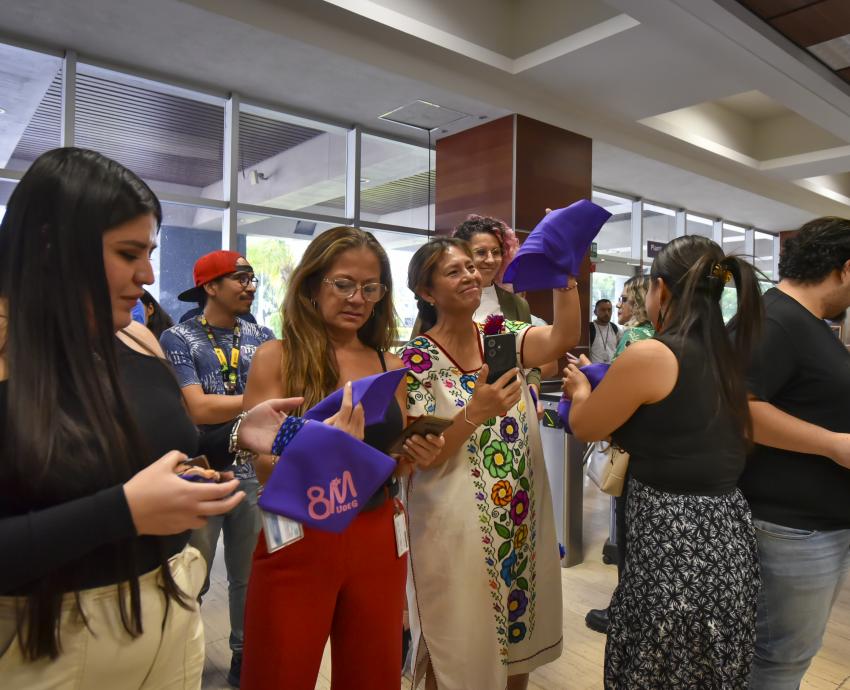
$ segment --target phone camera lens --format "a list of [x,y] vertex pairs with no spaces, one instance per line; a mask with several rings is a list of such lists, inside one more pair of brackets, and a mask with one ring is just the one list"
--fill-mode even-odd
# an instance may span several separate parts
[[488,347],[492,348],[495,347],[495,340],[493,339],[489,339],[487,343]]
[[496,354],[496,350],[494,349],[490,349],[487,354],[488,354],[489,357],[495,357]]

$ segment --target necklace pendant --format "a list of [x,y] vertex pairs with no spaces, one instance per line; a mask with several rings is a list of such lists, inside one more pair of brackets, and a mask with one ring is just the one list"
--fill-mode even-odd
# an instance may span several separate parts
[[228,380],[224,382],[224,387],[227,394],[234,394],[236,391],[236,382]]

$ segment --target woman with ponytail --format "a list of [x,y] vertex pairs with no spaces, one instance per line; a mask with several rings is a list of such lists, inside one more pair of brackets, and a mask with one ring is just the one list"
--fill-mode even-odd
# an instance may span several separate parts
[[[756,541],[749,506],[736,486],[745,466],[750,421],[745,376],[751,345],[762,321],[760,293],[754,268],[739,258],[726,256],[718,245],[702,236],[686,236],[670,242],[653,262],[646,302],[648,315],[658,334],[652,339],[632,343],[617,359],[595,391],[575,365],[565,369],[564,391],[573,399],[569,422],[576,436],[587,441],[608,438],[630,453],[625,567],[611,603],[605,664],[605,688],[646,688],[695,687],[717,689],[747,688],[753,654],[759,578]],[[733,279],[738,297],[738,326],[732,339],[724,324],[719,302],[725,285]]]

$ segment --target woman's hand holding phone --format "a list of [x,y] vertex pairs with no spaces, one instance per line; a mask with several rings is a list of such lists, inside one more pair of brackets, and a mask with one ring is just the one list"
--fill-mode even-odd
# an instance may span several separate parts
[[473,395],[467,405],[466,417],[469,421],[479,425],[491,418],[503,415],[518,402],[521,396],[521,385],[518,377],[519,369],[515,367],[504,374],[492,384],[485,383],[489,372],[489,366],[485,363],[479,372]]

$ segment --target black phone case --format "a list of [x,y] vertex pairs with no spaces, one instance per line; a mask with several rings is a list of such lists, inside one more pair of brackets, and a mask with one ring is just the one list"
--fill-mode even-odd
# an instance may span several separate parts
[[517,365],[516,346],[516,336],[512,332],[498,335],[484,335],[484,359],[489,368],[487,383],[491,384]]

